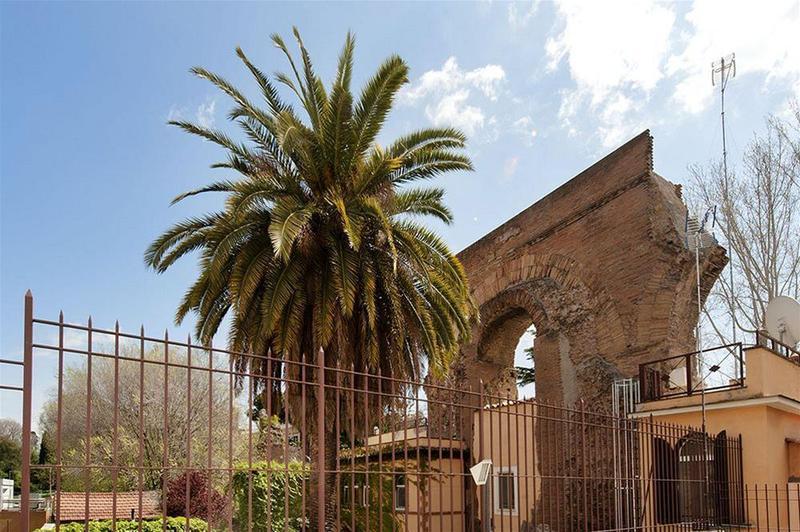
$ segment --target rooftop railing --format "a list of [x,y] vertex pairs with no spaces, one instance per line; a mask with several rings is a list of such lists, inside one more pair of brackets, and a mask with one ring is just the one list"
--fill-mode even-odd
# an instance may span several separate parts
[[745,373],[741,343],[734,343],[656,360],[640,365],[639,372],[642,402],[671,398],[689,396],[700,393],[732,389],[744,387]]
[[796,363],[800,365],[800,350],[797,349],[772,337],[764,331],[756,331],[756,344]]

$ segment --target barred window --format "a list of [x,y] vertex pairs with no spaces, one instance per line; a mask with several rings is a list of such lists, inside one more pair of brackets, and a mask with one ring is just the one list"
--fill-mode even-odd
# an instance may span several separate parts
[[399,475],[395,475],[394,490],[394,506],[396,511],[404,511],[406,508],[406,480],[405,475],[401,475],[397,474]]
[[495,476],[494,482],[495,494],[495,511],[498,513],[514,513],[517,509],[517,477],[516,466],[499,468]]

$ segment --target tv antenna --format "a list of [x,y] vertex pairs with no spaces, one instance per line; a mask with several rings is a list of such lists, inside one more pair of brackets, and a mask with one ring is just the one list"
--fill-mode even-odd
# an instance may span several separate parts
[[[694,245],[696,273],[696,291],[698,312],[696,330],[696,353],[699,361],[695,366],[700,370],[698,374],[698,382],[701,394],[701,412],[704,453],[704,485],[706,498],[710,493],[710,475],[708,463],[709,450],[708,442],[706,406],[705,390],[706,386],[702,369],[703,365],[702,336],[702,326],[701,322],[702,312],[701,278],[700,267],[700,250],[714,244],[715,239],[712,233],[706,229],[712,230],[716,224],[716,206],[708,207],[700,220],[687,212],[685,221],[686,241],[687,246]],[[693,375],[688,375],[687,389],[691,391],[693,384]]]
[[[735,52],[712,62],[712,86],[719,86],[720,90],[721,104],[722,148],[722,156],[724,197],[727,203],[731,202],[730,187],[727,165],[727,153],[725,119],[725,92],[729,80],[736,76],[736,67]],[[730,288],[729,301],[729,311],[731,316],[732,344],[737,342],[737,325],[735,307],[733,261],[733,250],[731,245],[730,230],[731,205],[726,205],[725,209],[726,223],[728,227],[729,277]]]

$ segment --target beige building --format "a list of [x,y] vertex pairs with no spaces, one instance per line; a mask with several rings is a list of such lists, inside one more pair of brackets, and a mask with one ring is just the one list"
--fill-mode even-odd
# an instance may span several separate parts
[[357,524],[355,529],[425,531],[465,530],[465,481],[468,474],[464,472],[465,447],[461,440],[429,437],[426,426],[368,437],[352,458],[346,455],[340,460],[342,524],[346,526],[350,520]]
[[800,394],[800,358],[794,360],[760,345],[743,349],[744,363],[744,378],[736,376],[729,383],[730,388],[703,394],[696,390],[690,394],[679,386],[677,396],[643,401],[629,417],[636,418],[652,418],[656,421],[698,427],[702,426],[702,401],[705,400],[706,426],[709,433],[726,432],[730,435],[741,435],[743,478],[746,484],[773,485],[800,481]]
[[472,449],[475,454],[474,463],[488,458],[492,463],[492,474],[487,488],[477,490],[477,515],[491,519],[494,529],[513,531],[522,529],[532,522],[537,500],[542,490],[542,477],[538,469],[536,447],[536,404],[532,401],[509,401],[484,408],[475,412],[473,419],[473,436]]
[[[626,528],[654,529],[713,515],[716,520],[765,531],[767,512],[772,526],[778,521],[800,525],[800,354],[761,346],[721,348],[724,365],[709,355],[704,359],[691,354],[643,364],[643,398],[627,416],[594,414],[603,404],[570,409],[529,401],[501,401],[473,411],[471,441],[430,437],[426,428],[371,436],[367,441],[354,470],[370,470],[384,480],[383,499],[391,502],[398,529],[413,531],[486,530],[514,532],[548,526],[552,530]],[[375,493],[364,495],[365,476],[357,477],[346,503],[355,495],[366,506],[379,507]],[[486,487],[476,487],[469,468],[484,460],[491,460],[491,472]],[[704,463],[710,463],[713,492],[704,492],[703,476]],[[703,371],[714,373],[703,393],[700,383]],[[701,436],[704,408],[707,439]],[[730,365],[731,358],[742,363]]]
[[[718,379],[704,394],[701,384],[708,376],[708,372],[724,373],[716,362],[705,363],[706,374],[690,367],[698,357],[673,358],[678,361],[660,372],[651,369],[661,361],[643,367],[641,372],[643,400],[629,416],[634,419],[651,419],[660,423],[699,427],[703,425],[703,410],[707,432],[713,434],[725,433],[730,436],[741,436],[741,471],[739,480],[744,517],[752,524],[763,521],[768,509],[774,524],[780,518],[784,524],[792,521],[800,524],[800,417],[800,353],[760,336],[764,343],[741,350],[742,363],[724,380]],[[674,449],[680,457],[681,449]]]

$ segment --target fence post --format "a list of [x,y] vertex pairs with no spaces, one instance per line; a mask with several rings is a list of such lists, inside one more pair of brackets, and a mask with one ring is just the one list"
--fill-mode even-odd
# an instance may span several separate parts
[[23,370],[22,436],[21,465],[21,497],[20,504],[21,530],[25,532],[30,531],[30,478],[32,407],[32,363],[33,341],[33,296],[29,289],[24,296],[24,337]]
[[318,491],[318,509],[317,526],[318,532],[324,532],[326,527],[325,518],[326,497],[325,444],[325,361],[323,347],[318,350],[317,363],[318,388],[317,401],[317,424],[318,456],[317,455],[319,476],[317,489]]

